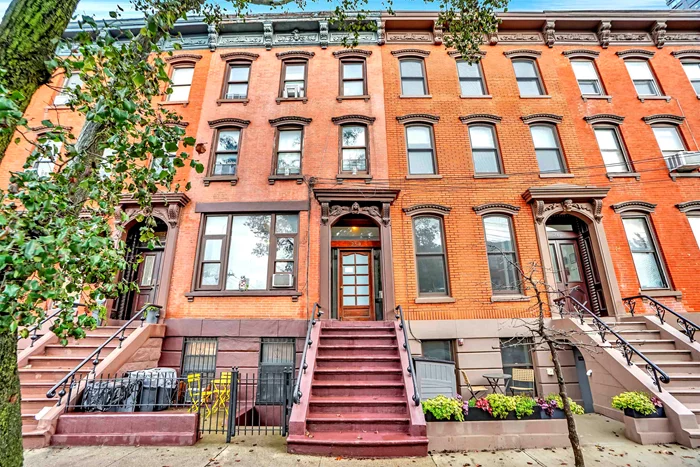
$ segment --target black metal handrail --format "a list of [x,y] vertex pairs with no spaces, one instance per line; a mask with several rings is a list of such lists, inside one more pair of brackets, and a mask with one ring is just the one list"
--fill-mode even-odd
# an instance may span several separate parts
[[[40,339],[42,337],[37,334],[44,324],[54,318],[63,311],[61,308],[57,308],[50,310],[45,318],[29,329],[27,333],[27,337],[31,340],[29,347],[32,348],[36,340]],[[79,307],[84,305],[77,302],[73,304],[73,309],[75,310]],[[24,338],[20,333],[17,338],[18,341]]]
[[563,308],[562,301],[567,300],[573,305],[582,324],[584,324],[584,315],[586,314],[593,318],[593,324],[597,331],[603,343],[607,342],[605,335],[609,332],[618,340],[613,345],[621,351],[627,361],[628,367],[633,365],[632,358],[635,354],[639,357],[646,363],[645,369],[652,379],[660,392],[662,391],[661,382],[668,384],[671,380],[669,376],[647,357],[608,325],[598,316],[576,299],[568,295],[553,300],[560,306],[560,313],[563,317]]
[[412,398],[416,406],[420,405],[420,394],[418,388],[416,379],[414,363],[410,348],[408,337],[406,329],[403,311],[401,305],[398,305],[395,309],[395,317],[400,320],[399,327],[402,329],[404,337],[404,342],[403,347],[407,352],[409,363],[407,370],[410,373],[413,385],[414,393]]
[[120,349],[124,340],[126,339],[125,332],[129,325],[134,322],[137,318],[141,320],[140,327],[143,327],[146,317],[147,311],[153,309],[158,310],[156,317],[159,317],[159,311],[163,306],[147,303],[133,316],[114,333],[109,337],[88,356],[57,383],[46,393],[47,398],[51,398],[55,397],[58,389],[61,388],[58,392],[59,400],[56,405],[60,406],[66,393],[66,385],[72,391],[75,381],[76,373],[91,360],[93,365],[92,372],[95,375],[97,366],[100,362],[100,354],[107,344],[116,338],[120,341],[117,348]]
[[293,400],[295,404],[299,404],[303,395],[300,388],[302,377],[308,367],[306,360],[307,352],[308,348],[313,344],[311,337],[312,329],[324,313],[318,303],[315,303],[312,312],[311,319],[308,325],[306,337],[306,344],[303,350],[300,369],[295,383],[293,395]]
[[691,343],[695,342],[694,337],[696,331],[700,330],[700,326],[689,320],[684,317],[670,308],[651,297],[647,295],[638,295],[622,299],[633,317],[635,313],[636,299],[645,299],[649,301],[661,323],[664,324],[665,316],[667,312],[675,316],[679,325],[683,327],[684,331],[683,331],[688,337]]

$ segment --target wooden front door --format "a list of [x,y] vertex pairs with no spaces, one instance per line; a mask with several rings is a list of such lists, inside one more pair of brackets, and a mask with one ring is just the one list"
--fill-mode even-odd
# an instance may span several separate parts
[[591,307],[578,244],[577,239],[555,239],[549,238],[549,248],[557,290],[570,295],[591,310]]
[[143,260],[138,266],[136,281],[139,287],[139,291],[135,293],[132,303],[131,316],[138,311],[147,303],[155,303],[156,301],[160,276],[160,269],[163,251],[158,250],[143,252]]
[[339,319],[344,320],[374,320],[373,263],[371,250],[340,250],[338,266],[338,283],[338,301]]

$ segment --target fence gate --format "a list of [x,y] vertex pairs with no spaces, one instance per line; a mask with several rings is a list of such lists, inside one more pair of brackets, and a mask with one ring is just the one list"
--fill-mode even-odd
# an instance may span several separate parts
[[257,374],[253,373],[242,373],[235,366],[231,372],[222,372],[218,378],[202,383],[200,401],[197,406],[200,416],[200,434],[225,434],[227,443],[234,436],[250,434],[276,435],[287,436],[292,403],[292,397],[294,381],[292,367],[278,368],[273,371],[261,371]]

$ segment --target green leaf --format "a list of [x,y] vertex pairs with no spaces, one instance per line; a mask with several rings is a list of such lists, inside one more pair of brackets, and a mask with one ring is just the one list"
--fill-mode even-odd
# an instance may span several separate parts
[[0,110],[18,110],[16,103],[6,97],[2,96],[0,96]]
[[137,87],[143,86],[145,83],[146,79],[144,75],[140,73],[135,73],[137,74],[132,75],[132,80]]

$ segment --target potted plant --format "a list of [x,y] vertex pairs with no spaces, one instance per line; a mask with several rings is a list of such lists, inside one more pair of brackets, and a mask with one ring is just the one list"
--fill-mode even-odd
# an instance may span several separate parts
[[[564,419],[565,415],[563,409],[563,402],[561,396],[555,393],[551,393],[544,398],[539,398],[537,403],[540,408],[541,419]],[[579,415],[584,413],[584,408],[575,402],[570,398],[568,398],[572,413]]]
[[515,403],[515,415],[517,419],[525,419],[540,418],[539,407],[536,401],[531,397],[524,395],[513,396]]
[[468,411],[465,418],[466,421],[486,421],[493,420],[491,407],[488,401],[484,398],[480,398],[478,399],[470,399],[468,403]]
[[611,405],[614,408],[623,410],[625,415],[635,418],[660,418],[665,417],[663,404],[658,397],[642,392],[625,392],[613,397]]
[[465,409],[468,410],[461,397],[455,398],[447,397],[443,395],[438,396],[422,401],[422,406],[426,421],[464,421]]
[[513,397],[501,394],[494,393],[486,396],[485,398],[488,402],[491,408],[491,414],[493,418],[500,419],[515,419],[516,402]]

